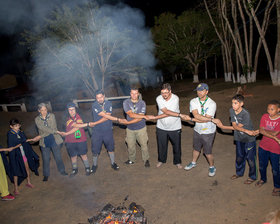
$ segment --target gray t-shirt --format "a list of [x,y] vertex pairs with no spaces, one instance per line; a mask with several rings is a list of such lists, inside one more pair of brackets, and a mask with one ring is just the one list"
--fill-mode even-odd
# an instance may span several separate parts
[[[130,100],[132,99],[126,99],[123,103],[123,108],[125,112],[131,111],[136,114],[145,114],[146,112],[146,105],[144,101],[139,99],[137,103],[134,103]],[[145,127],[146,126],[146,122],[145,119],[142,119],[142,120],[136,123],[131,124],[127,125],[127,128],[131,130],[139,130]],[[134,118],[131,118],[127,113],[126,115],[126,119],[129,121],[130,121]]]
[[[230,112],[231,122],[235,122],[238,126],[238,124],[242,124],[244,129],[251,130],[253,130],[253,125],[250,116],[249,112],[246,109],[242,108],[242,111],[238,114],[236,114],[234,110],[231,107]],[[254,136],[251,136],[243,132],[238,131],[234,130],[234,140],[237,141],[246,143],[250,142],[254,142],[256,140]]]

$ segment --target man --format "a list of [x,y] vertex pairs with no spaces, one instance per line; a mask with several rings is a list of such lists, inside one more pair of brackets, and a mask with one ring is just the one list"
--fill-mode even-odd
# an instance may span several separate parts
[[[193,144],[193,156],[192,161],[183,169],[189,170],[195,167],[200,154],[201,149],[203,146],[204,153],[206,156],[209,163],[209,171],[208,175],[211,177],[215,176],[216,170],[214,164],[214,160],[212,152],[212,148],[216,130],[216,125],[212,121],[215,115],[216,111],[216,103],[212,99],[207,96],[209,89],[208,85],[204,83],[200,83],[194,91],[196,91],[198,96],[190,101],[190,111],[193,115],[194,119],[189,118],[188,116],[187,120],[192,120],[196,122],[194,127]],[[180,115],[184,119],[185,115]]]
[[124,164],[130,165],[135,163],[136,157],[136,145],[138,141],[142,151],[142,158],[144,162],[145,167],[150,167],[149,159],[148,144],[148,137],[147,133],[145,117],[146,109],[146,105],[144,101],[139,98],[139,90],[136,88],[131,88],[130,95],[130,99],[126,99],[123,103],[123,108],[126,114],[126,118],[128,122],[123,123],[127,125],[126,134],[126,141],[128,149],[128,160]]
[[115,117],[111,116],[112,110],[112,103],[105,99],[105,95],[103,90],[97,90],[95,94],[96,96],[96,100],[93,104],[92,107],[93,121],[95,122],[90,122],[90,127],[93,127],[92,137],[91,138],[92,142],[93,164],[92,169],[92,173],[96,173],[97,167],[98,157],[100,153],[102,148],[103,142],[107,150],[111,161],[111,166],[115,171],[119,170],[119,166],[115,163],[114,146],[113,130],[112,121],[117,121],[118,123],[120,119]]
[[[170,139],[173,149],[173,164],[177,166],[180,170],[182,168],[181,161],[181,122],[179,106],[179,97],[171,92],[171,87],[169,83],[162,84],[161,93],[156,99],[158,107],[158,115],[153,118],[157,119],[157,125],[156,132],[157,136],[158,154],[158,162],[157,167],[160,167],[164,163],[166,163],[167,158],[168,140]],[[147,116],[148,119],[154,119],[150,116]]]

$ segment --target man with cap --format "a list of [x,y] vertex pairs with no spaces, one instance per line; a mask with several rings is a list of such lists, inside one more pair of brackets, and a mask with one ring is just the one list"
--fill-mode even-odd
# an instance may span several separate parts
[[196,91],[198,96],[190,101],[190,111],[194,118],[192,118],[187,115],[180,114],[180,117],[185,120],[188,120],[196,122],[195,124],[193,138],[193,156],[192,161],[183,169],[189,170],[195,167],[200,154],[202,147],[204,155],[205,154],[209,164],[209,171],[208,175],[211,177],[215,176],[216,170],[214,164],[214,160],[212,152],[212,148],[216,130],[216,125],[212,121],[215,115],[216,111],[216,104],[208,95],[209,88],[207,84],[201,82],[194,91]]
[[119,121],[123,120],[116,117],[111,116],[112,112],[112,106],[111,102],[105,99],[105,95],[103,90],[97,90],[95,94],[97,100],[93,103],[92,108],[93,122],[90,122],[90,127],[93,127],[91,141],[92,139],[92,145],[93,161],[92,172],[95,173],[97,168],[98,157],[101,151],[103,143],[108,152],[111,162],[111,166],[115,171],[119,170],[119,166],[115,162],[114,146],[113,129],[112,121],[121,122]]
[[89,123],[83,123],[83,121],[81,117],[77,112],[76,107],[74,103],[68,103],[67,106],[66,132],[58,132],[60,135],[65,136],[65,140],[66,146],[68,153],[71,158],[72,166],[72,171],[69,177],[73,177],[78,173],[77,158],[79,156],[82,158],[85,168],[86,175],[89,176],[91,173],[91,171],[87,155],[87,138],[85,132],[83,128],[89,126]]

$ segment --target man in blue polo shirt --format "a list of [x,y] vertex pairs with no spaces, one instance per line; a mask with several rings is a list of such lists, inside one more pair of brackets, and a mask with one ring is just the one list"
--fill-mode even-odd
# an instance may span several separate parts
[[96,96],[96,101],[93,103],[92,107],[93,121],[95,122],[90,122],[90,127],[93,127],[92,137],[91,138],[92,142],[93,164],[92,169],[92,173],[95,173],[97,169],[97,165],[98,157],[100,153],[102,148],[103,142],[107,150],[111,161],[111,167],[115,170],[119,170],[119,166],[115,163],[114,146],[113,130],[112,121],[116,121],[119,122],[119,118],[111,116],[112,112],[112,103],[105,99],[105,95],[103,90],[97,90],[95,94]]
[[127,125],[126,134],[126,141],[128,149],[128,160],[124,164],[130,165],[135,163],[136,157],[136,147],[137,141],[141,148],[142,154],[142,158],[146,167],[150,167],[149,159],[148,144],[148,137],[147,133],[145,117],[146,109],[146,105],[144,101],[138,98],[140,94],[138,88],[132,87],[130,93],[130,99],[126,99],[123,103],[123,108],[126,114],[126,118],[128,122],[123,123]]

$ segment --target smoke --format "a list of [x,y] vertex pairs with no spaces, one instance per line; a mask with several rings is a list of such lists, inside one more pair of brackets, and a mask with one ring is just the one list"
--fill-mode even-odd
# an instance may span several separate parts
[[24,30],[22,29],[29,29],[35,26],[35,25],[40,26],[45,23],[45,20],[52,10],[53,10],[58,6],[62,4],[72,7],[76,6],[81,5],[87,2],[86,0],[72,1],[74,0],[14,0],[0,0],[0,33],[4,34],[9,35],[15,34]]
[[[81,20],[85,18],[86,23],[81,23],[79,32],[73,35],[74,29],[70,29],[68,34],[72,37],[78,37],[74,41],[66,38],[62,39],[56,35],[50,35],[36,43],[35,52],[33,56],[34,65],[33,74],[33,85],[45,96],[39,100],[50,100],[50,97],[60,98],[62,100],[67,100],[70,98],[76,98],[73,93],[73,88],[87,89],[92,95],[96,88],[117,88],[122,89],[124,94],[126,88],[132,84],[153,85],[156,79],[156,72],[154,68],[157,63],[153,54],[154,46],[150,32],[145,26],[145,17],[141,11],[120,3],[115,5],[101,4],[98,8],[94,7],[90,10],[80,14]],[[41,0],[20,0],[6,1],[2,0],[0,4],[0,19],[1,29],[3,33],[9,34],[20,32],[24,29],[43,28],[46,24],[46,18],[53,18],[52,12],[60,6],[66,6],[71,10],[77,7],[82,7],[86,4],[95,2],[86,0],[72,1],[65,1],[53,0],[49,1]],[[101,44],[103,48],[102,57],[100,55],[100,48]],[[102,77],[104,71],[104,65],[107,76]],[[66,19],[63,24],[69,25]],[[86,29],[81,28],[85,25]]]

